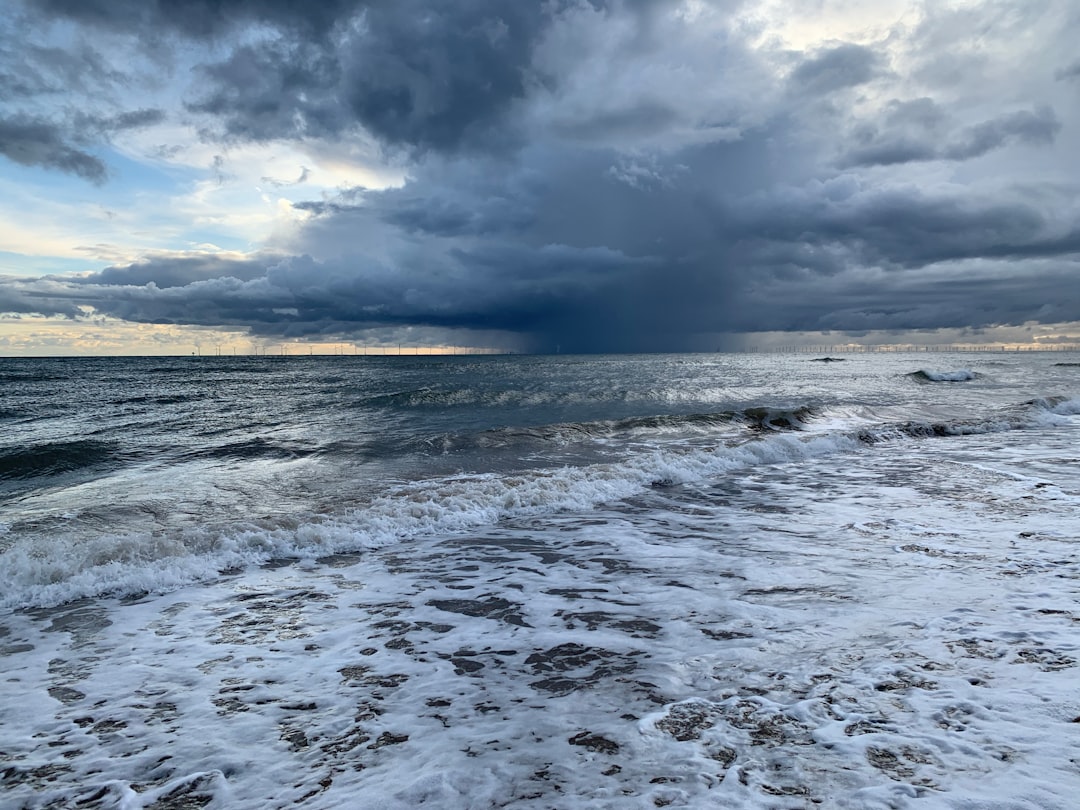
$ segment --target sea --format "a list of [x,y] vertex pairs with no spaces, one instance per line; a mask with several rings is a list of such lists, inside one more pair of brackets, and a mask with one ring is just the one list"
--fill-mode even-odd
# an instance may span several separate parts
[[1080,795],[1080,352],[874,352],[829,357],[795,353],[596,356],[189,357],[0,359],[0,806],[6,808],[371,808],[951,808],[955,810],[1076,810]]

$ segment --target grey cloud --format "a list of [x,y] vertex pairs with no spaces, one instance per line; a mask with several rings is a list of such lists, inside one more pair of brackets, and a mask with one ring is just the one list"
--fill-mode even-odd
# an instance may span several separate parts
[[89,126],[104,134],[108,134],[126,130],[143,128],[162,122],[166,117],[164,111],[157,109],[140,109],[120,113],[110,116],[78,116],[75,120],[76,125]]
[[1001,115],[978,124],[960,129],[955,135],[947,136],[943,117],[937,108],[923,105],[918,119],[908,115],[910,108],[893,107],[885,117],[885,132],[871,126],[857,132],[856,139],[858,145],[848,151],[840,160],[841,166],[850,167],[881,165],[886,166],[920,161],[941,160],[963,161],[979,157],[1012,144],[1039,146],[1052,144],[1062,126],[1052,109],[1044,105],[1031,111],[1023,110]]
[[985,201],[965,196],[928,195],[910,187],[861,189],[832,200],[824,189],[798,198],[782,194],[768,196],[742,213],[736,227],[747,235],[760,231],[771,241],[796,245],[834,246],[833,255],[845,259],[834,266],[838,270],[854,266],[915,268],[962,259],[1067,256],[1080,251],[1080,229],[1058,230],[1049,215],[1020,200]]
[[217,116],[229,136],[261,140],[290,137],[335,135],[359,124],[388,144],[419,150],[459,148],[469,137],[483,136],[513,100],[524,96],[531,49],[547,18],[539,5],[480,0],[435,6],[416,0],[402,0],[393,4],[367,3],[355,24],[335,38],[279,38],[238,48],[226,60],[203,68],[210,86],[187,106],[190,110]]
[[[1080,261],[1037,263],[1028,275],[1017,275],[1011,266],[988,262],[966,263],[950,267],[950,275],[939,271],[906,275],[865,273],[856,269],[826,281],[769,282],[754,291],[745,309],[750,313],[786,313],[782,320],[770,314],[755,322],[784,330],[836,330],[849,333],[872,330],[912,330],[954,328],[981,328],[1004,325],[1017,326],[1032,321],[1071,321],[1080,318],[1080,293],[1070,281],[1080,269]],[[745,319],[740,325],[746,330],[754,329],[755,320]]]
[[1051,144],[1062,125],[1049,107],[1042,107],[1033,111],[1020,111],[995,118],[964,130],[956,141],[943,149],[943,155],[950,159],[963,160],[983,155],[1010,142],[1017,142],[1032,145]]
[[161,121],[165,115],[159,110],[146,109],[127,112],[111,116],[77,114],[70,120],[58,121],[18,114],[0,120],[0,154],[19,164],[57,170],[75,175],[96,184],[103,184],[109,175],[105,162],[87,150],[93,143],[107,142],[109,135],[124,130],[144,127]]
[[[79,305],[132,321],[238,327],[268,335],[336,335],[399,327],[517,334],[531,348],[591,351],[695,348],[702,335],[755,330],[921,328],[1080,319],[1080,292],[1068,280],[1078,268],[1080,230],[1066,218],[1077,189],[1023,177],[1007,147],[1049,145],[1063,128],[1055,112],[1034,96],[1027,111],[1003,107],[1006,87],[964,104],[928,95],[916,78],[893,76],[883,54],[849,43],[809,54],[794,68],[786,84],[767,93],[772,67],[736,27],[680,53],[678,20],[664,3],[515,3],[476,0],[439,4],[417,1],[314,4],[307,22],[300,3],[210,0],[183,3],[44,0],[36,6],[108,30],[161,30],[192,41],[214,36],[217,62],[202,66],[187,105],[213,138],[302,140],[317,161],[318,142],[372,134],[409,169],[405,186],[378,191],[359,189],[296,205],[312,215],[272,253],[236,258],[156,255],[77,279],[54,279],[36,286],[17,279],[0,282],[0,299],[25,310],[76,313]],[[814,137],[860,109],[843,90],[880,79],[880,87],[917,96],[887,105],[852,132],[839,162]],[[709,103],[655,79],[654,65],[681,57],[685,81],[748,82],[741,92],[715,94]],[[105,111],[89,106],[83,110],[83,130],[101,141],[123,128],[155,123],[155,110]],[[907,168],[916,161],[969,159],[993,153],[994,176],[972,180],[958,167]],[[572,58],[580,43],[600,43],[620,26],[625,35],[599,65]],[[697,137],[703,121],[734,121],[730,139]],[[238,46],[231,26],[259,17],[262,27]],[[94,159],[89,147],[58,125],[56,140]],[[607,105],[610,82],[574,67],[589,64],[603,77],[629,77]],[[925,177],[949,173],[949,186],[931,187]],[[905,49],[901,31],[890,48]],[[799,105],[800,96],[828,102]],[[1028,179],[1026,192],[1009,184]]]
[[186,286],[195,282],[221,278],[235,278],[246,282],[260,276],[268,265],[280,261],[281,257],[271,254],[255,255],[241,259],[211,255],[173,256],[156,256],[125,265],[114,265],[94,273],[72,279],[73,284],[91,286],[135,286],[154,285],[161,289]]
[[34,97],[67,95],[75,91],[90,93],[98,92],[117,83],[123,83],[125,76],[109,66],[99,51],[84,42],[76,42],[69,47],[43,46],[24,39],[29,35],[25,31],[15,30],[10,32],[9,45],[0,44],[0,81],[6,101],[30,99]]
[[47,280],[32,280],[16,277],[0,278],[0,313],[27,314],[34,314],[75,318],[83,314],[76,304],[55,284]]
[[346,13],[360,4],[361,0],[243,0],[23,0],[31,9],[47,17],[61,16],[88,25],[114,31],[139,32],[156,32],[170,30],[192,37],[212,36],[239,23],[256,21],[276,26],[285,26],[305,32],[322,34],[331,27]]
[[800,63],[792,72],[789,81],[798,92],[821,95],[866,83],[873,79],[882,69],[882,58],[868,47],[846,43],[823,51]]
[[35,166],[58,170],[76,175],[97,184],[103,183],[107,176],[107,168],[101,159],[71,144],[65,127],[44,119],[19,116],[0,120],[0,154],[15,162],[25,166]]
[[940,155],[931,144],[908,138],[894,138],[892,139],[882,139],[862,147],[849,151],[840,162],[843,167],[887,166],[920,161],[936,160]]
[[902,127],[913,127],[922,131],[931,132],[936,130],[947,121],[947,113],[929,96],[904,101],[900,100],[893,100],[887,105],[884,125],[889,128]]
[[42,35],[15,6],[13,14],[0,22],[0,130],[0,153],[16,163],[69,173],[96,184],[102,184],[108,177],[108,169],[94,148],[108,143],[110,136],[122,131],[149,126],[164,120],[164,111],[149,108],[124,110],[114,97],[118,88],[127,89],[130,77],[114,68],[100,49],[90,44],[77,31],[66,34],[67,46],[39,41]]
[[1080,78],[1080,60],[1078,60],[1065,67],[1055,72],[1055,78],[1058,80],[1071,80]]
[[212,89],[198,101],[186,104],[189,111],[211,114],[221,120],[228,134],[254,140],[334,135],[348,126],[348,116],[338,96],[341,67],[336,57],[319,46],[303,42],[275,41],[237,48],[226,61],[202,68]]

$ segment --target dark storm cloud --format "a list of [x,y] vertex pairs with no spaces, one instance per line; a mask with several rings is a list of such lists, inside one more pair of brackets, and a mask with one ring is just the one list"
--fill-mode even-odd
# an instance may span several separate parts
[[162,256],[144,259],[130,264],[112,266],[95,273],[73,279],[74,283],[85,285],[132,286],[154,285],[159,288],[182,287],[200,281],[225,277],[248,281],[262,274],[267,264],[281,259],[270,255],[261,256],[257,255],[242,259],[229,258],[212,255],[196,255],[192,256]]
[[236,49],[226,61],[202,69],[212,89],[202,94],[199,101],[186,105],[190,111],[208,114],[221,122],[228,135],[256,140],[310,136],[321,137],[336,134],[348,126],[348,118],[337,92],[341,76],[341,68],[336,58],[318,46],[305,43],[275,41]]
[[528,3],[478,2],[474,1],[424,8],[409,2],[370,8],[365,18],[368,30],[348,66],[349,85],[343,94],[356,116],[369,130],[388,141],[422,147],[446,148],[456,146],[472,129],[491,123],[512,100],[523,96],[531,48],[543,21],[539,6]]
[[[603,290],[616,288],[631,273],[647,264],[606,249],[581,249],[553,244],[533,251],[514,244],[484,245],[471,252],[453,251],[439,263],[391,268],[371,260],[358,269],[354,262],[318,262],[306,256],[229,263],[229,276],[206,278],[174,286],[157,284],[158,270],[175,266],[175,262],[142,262],[138,267],[116,268],[78,281],[56,279],[33,283],[17,280],[0,281],[0,309],[10,301],[14,311],[68,315],[78,306],[92,306],[97,312],[136,322],[250,326],[261,333],[298,336],[359,331],[373,327],[413,325],[459,328],[526,330],[544,327],[565,317],[568,306],[584,315],[604,301]],[[504,277],[507,266],[516,268],[512,276]],[[191,275],[183,268],[178,283]],[[146,275],[156,279],[139,284]]]
[[[524,97],[528,82],[544,78],[528,74],[532,50],[554,13],[568,3],[508,3],[501,0],[469,0],[435,5],[425,0],[310,2],[295,0],[37,0],[29,5],[41,14],[65,17],[107,31],[202,38],[222,35],[252,22],[279,34],[233,48],[224,60],[202,66],[202,79],[187,109],[213,117],[227,137],[256,140],[337,135],[358,124],[388,144],[413,149],[455,149],[471,138],[492,136],[492,127],[514,100]],[[651,1],[615,4],[642,14],[655,3]]]
[[[725,17],[738,3],[708,3],[689,9],[662,2],[509,2],[493,0],[301,3],[284,0],[108,0],[39,0],[35,10],[74,21],[87,30],[181,41],[197,55],[184,107],[206,139],[235,143],[295,140],[317,161],[323,148],[336,159],[353,139],[375,140],[408,176],[401,188],[334,192],[293,206],[309,216],[271,252],[237,258],[158,255],[76,279],[0,280],[0,308],[72,315],[81,307],[132,321],[242,327],[264,335],[362,335],[366,329],[403,326],[519,334],[525,347],[573,351],[684,349],[733,331],[916,329],[1080,319],[1080,288],[1070,282],[1080,265],[1080,228],[1074,220],[1076,189],[1067,173],[1028,169],[1034,146],[1047,165],[1066,165],[1076,114],[1066,100],[1072,89],[1047,80],[1060,61],[1041,66],[1045,96],[1018,86],[979,88],[969,67],[988,56],[965,51],[955,77],[925,82],[913,73],[946,56],[965,19],[927,12],[915,35],[898,26],[877,45],[836,42],[800,55],[765,45],[760,32]],[[41,130],[9,141],[8,156],[100,180],[106,170],[92,150],[118,131],[162,120],[155,110],[104,109],[88,103],[56,117],[7,118]],[[20,78],[27,94],[48,92],[56,77],[41,70]],[[266,177],[262,183],[277,188],[306,180],[306,169],[297,180]],[[695,39],[706,22],[719,27]],[[1055,74],[1071,80],[1075,65]]]
[[313,34],[321,34],[331,27],[346,13],[360,4],[361,0],[212,0],[24,0],[28,7],[46,17],[60,16],[87,25],[110,31],[153,33],[170,30],[194,37],[210,36],[237,24],[255,22],[292,28]]
[[746,318],[737,326],[748,331],[763,328],[812,331],[833,330],[855,334],[872,330],[924,330],[950,328],[983,328],[1002,325],[1018,326],[1030,322],[1075,321],[1080,315],[1080,294],[1072,280],[1080,269],[1080,260],[1034,265],[1026,277],[1008,266],[993,265],[949,267],[950,273],[918,274],[914,277],[853,271],[829,281],[809,283],[808,279],[771,280],[749,293],[746,312],[784,313],[784,317]]
[[335,135],[358,124],[388,144],[416,149],[454,149],[470,136],[483,136],[513,100],[524,96],[532,47],[547,18],[538,4],[478,0],[434,5],[413,0],[390,3],[369,3],[349,30],[332,39],[276,39],[238,48],[226,60],[203,68],[209,87],[188,105],[190,110],[216,116],[229,136],[258,140],[294,137]]
[[[734,197],[686,203],[685,190],[634,191],[623,198],[604,241],[621,243],[622,249],[552,241],[556,236],[576,241],[591,230],[575,228],[575,211],[562,218],[540,210],[591,186],[583,206],[615,203],[623,186],[595,171],[595,183],[581,182],[585,163],[564,169],[580,181],[573,188],[556,175],[537,198],[532,222],[477,236],[477,227],[442,221],[433,210],[420,226],[422,198],[409,195],[408,188],[368,194],[362,202],[321,209],[307,236],[314,242],[333,242],[347,233],[363,239],[364,228],[413,215],[398,248],[381,260],[356,250],[341,258],[318,260],[305,256],[212,262],[159,258],[109,270],[50,290],[40,306],[58,311],[79,304],[124,319],[145,322],[245,326],[262,335],[303,336],[360,333],[369,328],[406,325],[518,333],[528,349],[578,351],[673,349],[707,346],[701,335],[748,330],[817,330],[916,329],[1080,319],[1080,293],[1070,281],[1080,264],[1080,230],[1057,227],[1044,211],[1018,200],[991,203],[914,191],[870,188],[846,177],[767,194],[752,202]],[[716,152],[703,149],[698,158],[716,160]],[[26,290],[21,311],[35,298]],[[747,156],[733,149],[731,161]],[[467,196],[456,203],[467,210]]]
[[15,162],[25,166],[38,166],[70,173],[100,185],[107,177],[106,167],[101,159],[70,143],[71,134],[68,127],[46,120],[19,116],[0,120],[0,154]]
[[55,296],[48,283],[32,282],[25,279],[0,277],[0,313],[29,314],[43,314],[73,318],[80,316],[82,312],[75,304],[64,296]]
[[104,162],[88,150],[92,144],[107,141],[109,136],[124,130],[144,127],[162,120],[165,114],[158,110],[136,110],[109,116],[78,114],[67,120],[56,121],[20,115],[0,119],[0,154],[15,162],[25,166],[38,166],[70,173],[99,185],[106,180],[108,172]]
[[830,186],[816,188],[807,193],[775,193],[740,211],[733,230],[744,240],[750,237],[773,244],[828,247],[835,260],[833,272],[856,266],[915,268],[963,259],[989,258],[1016,259],[1051,256],[1068,256],[1080,252],[1080,227],[1058,228],[1048,213],[1020,200],[984,201],[964,195],[931,195],[910,187],[886,188],[863,187],[838,181]]

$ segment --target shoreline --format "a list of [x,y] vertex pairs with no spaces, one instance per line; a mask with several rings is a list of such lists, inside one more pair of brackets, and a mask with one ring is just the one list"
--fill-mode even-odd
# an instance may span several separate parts
[[855,453],[841,469],[815,459],[757,469],[743,477],[652,492],[589,512],[516,520],[471,533],[295,564],[263,566],[169,594],[130,600],[100,599],[4,616],[4,726],[9,730],[3,784],[18,806],[37,808],[56,801],[88,807],[419,807],[918,807],[977,801],[984,807],[1066,808],[1080,789],[1080,770],[1071,754],[1080,743],[1080,705],[1073,689],[1080,639],[1077,483],[1017,473],[1039,457],[1016,438],[1016,460],[999,468],[940,460],[940,443],[886,459]]

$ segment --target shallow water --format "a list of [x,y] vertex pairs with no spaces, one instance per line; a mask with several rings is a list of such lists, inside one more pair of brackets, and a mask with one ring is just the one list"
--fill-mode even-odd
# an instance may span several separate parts
[[[302,459],[223,455],[207,466],[173,450],[133,455],[120,430],[105,430],[122,461],[87,472],[58,471],[47,483],[18,477],[3,508],[7,612],[0,616],[2,784],[15,807],[615,807],[1068,808],[1080,791],[1078,700],[1080,463],[1076,376],[1059,355],[939,358],[919,355],[816,364],[803,357],[733,358],[746,389],[689,383],[694,363],[723,367],[726,358],[598,359],[595,374],[583,360],[501,359],[502,384],[485,376],[491,401],[562,391],[546,417],[510,422],[515,405],[443,406],[431,420],[412,403],[382,416],[415,439],[396,455],[360,462],[317,451]],[[245,514],[247,501],[219,484],[260,470],[292,496],[279,510]],[[607,420],[566,379],[589,391],[612,390],[618,363],[661,391],[640,405],[613,396]],[[318,415],[281,429],[328,445],[357,439],[328,433]],[[919,381],[910,374],[917,370],[974,372],[964,381]],[[494,432],[512,449],[488,459],[481,436]],[[155,530],[135,505],[153,499],[164,503]],[[449,435],[464,448],[415,450],[429,438]],[[146,446],[190,446],[191,436],[179,430]],[[760,408],[800,417],[763,421],[749,412]],[[36,441],[63,438],[62,431],[39,424]],[[238,427],[209,440],[228,445],[244,434]],[[183,521],[171,515],[206,493]],[[350,491],[349,474],[369,475]]]

